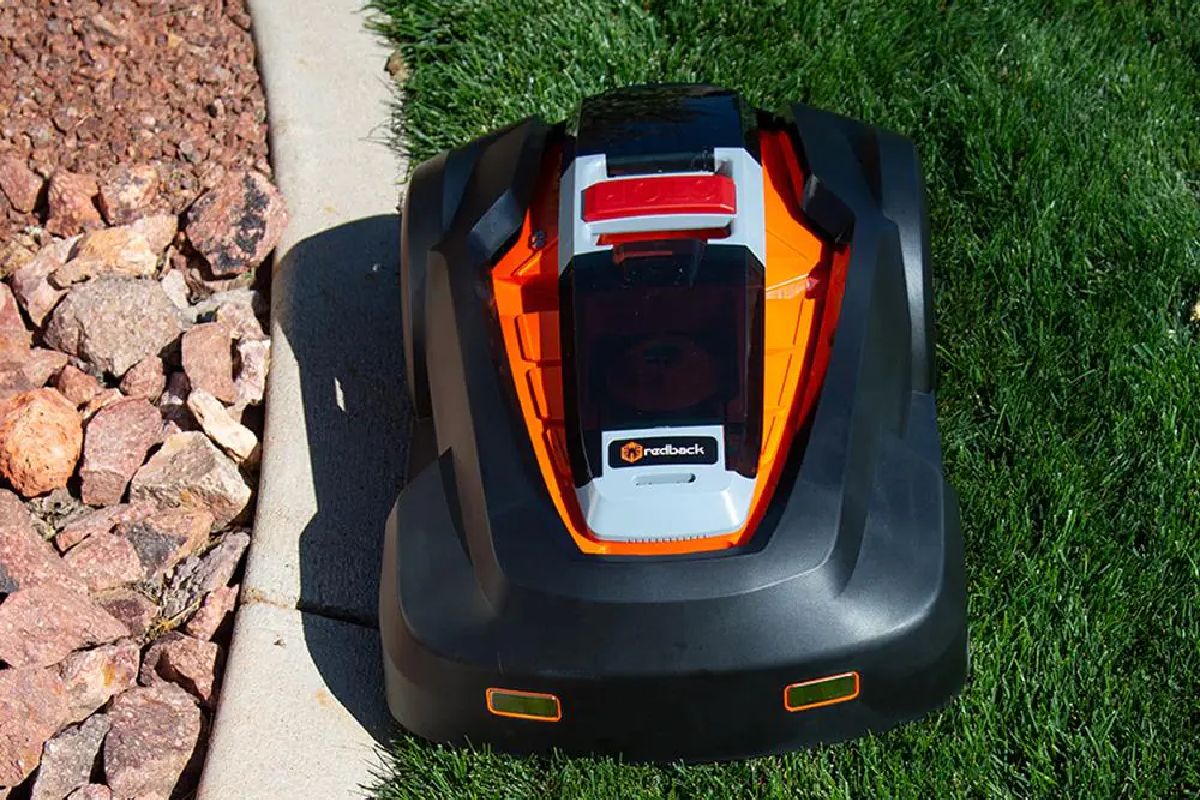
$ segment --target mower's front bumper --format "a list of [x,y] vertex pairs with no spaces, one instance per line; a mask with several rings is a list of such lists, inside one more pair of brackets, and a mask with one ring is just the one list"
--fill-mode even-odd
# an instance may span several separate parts
[[[446,496],[452,470],[445,458],[434,461],[406,488],[387,525],[383,557],[380,614],[387,698],[392,715],[409,731],[438,742],[487,744],[512,752],[618,753],[632,761],[719,760],[779,752],[883,731],[942,706],[963,686],[967,667],[967,640],[957,513],[950,493],[922,538],[940,540],[943,579],[921,586],[905,582],[931,573],[911,568],[872,546],[869,537],[903,535],[893,515],[890,531],[867,526],[854,575],[871,576],[877,566],[893,572],[873,590],[854,579],[829,591],[828,602],[810,602],[819,590],[799,585],[677,603],[595,603],[577,598],[546,596],[533,603],[522,602],[516,589],[501,604],[485,599],[456,529],[456,511]],[[794,711],[785,708],[785,686],[855,672],[858,692],[852,699]],[[490,688],[553,695],[561,713],[556,721],[497,715],[488,706]]]

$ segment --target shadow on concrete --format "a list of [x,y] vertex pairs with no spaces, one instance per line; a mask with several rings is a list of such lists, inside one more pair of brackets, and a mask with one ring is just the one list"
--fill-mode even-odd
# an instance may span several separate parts
[[[274,291],[289,293],[275,300],[279,321],[298,361],[317,511],[298,541],[301,576],[299,610],[305,612],[305,642],[332,695],[381,743],[393,735],[382,686],[382,668],[377,627],[378,581],[384,524],[400,489],[407,455],[409,410],[402,356],[399,275],[399,216],[392,214],[355,220],[305,239],[290,250],[277,269],[289,279],[275,281]],[[331,619],[359,627],[351,634],[338,634],[347,627],[329,623]]]

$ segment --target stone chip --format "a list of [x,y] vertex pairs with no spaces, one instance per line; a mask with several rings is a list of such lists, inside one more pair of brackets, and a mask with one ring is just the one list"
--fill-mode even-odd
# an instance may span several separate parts
[[107,172],[99,189],[99,208],[109,225],[122,225],[137,219],[154,199],[158,190],[159,178],[157,170],[150,165],[120,165]]
[[36,205],[45,181],[36,173],[32,171],[23,160],[11,154],[0,154],[0,191],[7,197],[13,208],[24,213],[32,212]]
[[227,323],[217,322],[196,324],[183,335],[181,346],[182,364],[193,390],[204,390],[223,402],[233,403],[237,396],[237,389],[234,379],[233,344],[233,331]]
[[103,746],[103,765],[108,784],[116,795],[122,797],[168,797],[190,759],[199,739],[202,713],[191,695],[174,684],[164,682],[153,686],[133,688],[117,697],[108,713],[113,723]]
[[66,264],[79,239],[76,237],[58,240],[45,245],[27,262],[13,270],[9,278],[12,291],[35,326],[42,326],[46,318],[64,295],[64,291],[53,286],[49,280],[50,275]]
[[44,744],[68,722],[69,708],[65,689],[55,670],[32,667],[0,669],[0,794],[23,782],[38,764]]
[[210,393],[202,389],[197,389],[187,397],[187,406],[206,434],[238,464],[253,465],[259,461],[259,442],[254,432],[233,418],[224,405]]
[[78,357],[111,374],[121,376],[141,360],[159,353],[178,338],[182,329],[178,312],[157,281],[126,278],[103,278],[84,283],[73,288],[54,311],[45,333],[46,344]]
[[163,426],[162,416],[158,409],[145,399],[121,399],[98,411],[86,427],[82,464],[80,470],[82,499],[90,505],[103,506],[120,502],[130,479],[143,463],[149,451],[161,438]]
[[66,289],[76,283],[100,276],[111,276],[136,278],[153,276],[156,271],[161,250],[156,251],[144,237],[130,226],[124,226],[97,230],[84,234],[78,243],[70,260],[50,274],[49,281],[55,288]]
[[106,715],[96,714],[79,725],[68,727],[57,734],[43,746],[41,761],[33,787],[30,800],[61,800],[88,783],[98,759],[103,740],[111,725]]
[[4,401],[0,419],[0,472],[22,496],[31,497],[65,486],[76,469],[83,443],[82,422],[74,405],[55,389],[42,388],[31,390]]
[[195,696],[205,705],[211,700],[219,649],[216,644],[173,632],[155,641],[146,652],[138,680],[143,685],[151,685],[163,681],[174,683]]
[[84,372],[73,365],[68,364],[60,372],[56,379],[55,386],[63,396],[77,407],[86,404],[96,396],[103,388],[100,382],[96,377]]
[[48,217],[45,227],[51,233],[62,236],[71,236],[85,231],[103,227],[103,221],[93,200],[100,190],[94,177],[59,170],[50,177],[48,192]]
[[0,659],[12,666],[48,666],[59,662],[74,650],[87,646],[106,643],[128,635],[128,629],[88,597],[74,589],[52,584],[44,584],[16,590],[0,604]]
[[15,297],[7,284],[0,284],[0,365],[23,365],[30,355],[31,336],[25,325]]
[[120,391],[128,397],[144,399],[154,403],[158,400],[166,386],[166,378],[163,359],[153,355],[145,358],[133,366],[122,379],[120,385]]
[[239,589],[237,585],[216,587],[205,596],[199,608],[185,626],[185,633],[200,640],[211,640],[235,608]]
[[36,534],[32,517],[16,495],[6,490],[0,490],[0,598],[19,589],[49,584],[76,591],[81,594],[85,591],[83,586],[74,576],[49,544]]
[[139,669],[140,651],[138,645],[129,639],[103,646],[91,650],[72,653],[58,666],[59,674],[67,693],[71,722],[86,718],[106,703],[112,697],[136,685]]
[[229,174],[213,189],[201,196],[188,212],[184,232],[198,252],[204,255],[213,274],[219,278],[241,274],[259,265],[276,246],[288,223],[288,213],[285,200],[264,174],[254,171]]
[[251,491],[236,465],[213,444],[204,433],[196,431],[176,433],[167,438],[161,447],[133,477],[130,487],[130,501],[150,500],[157,503],[160,508],[185,507],[206,509],[214,515],[213,530],[220,530],[238,517],[249,503]]

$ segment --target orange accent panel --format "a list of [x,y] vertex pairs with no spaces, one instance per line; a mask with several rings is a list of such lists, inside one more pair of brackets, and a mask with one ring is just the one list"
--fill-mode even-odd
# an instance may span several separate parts
[[[552,694],[511,690],[492,687],[485,690],[486,706],[490,713],[499,716],[546,722],[559,722],[562,718],[562,709],[561,702],[558,697]],[[500,711],[495,708],[493,697],[497,693],[533,698],[554,700],[556,715],[552,717],[539,716],[508,711]]]
[[561,358],[559,323],[559,311],[554,311],[523,315],[516,318],[522,359],[539,364],[555,364],[560,362]]
[[545,366],[541,370],[531,369],[527,373],[530,388],[539,419],[562,422],[564,417],[563,396],[561,389],[557,392],[553,391],[553,387],[562,387],[562,366]]
[[[760,132],[766,234],[764,309],[763,435],[755,491],[747,524],[740,530],[723,536],[654,543],[601,542],[591,537],[577,502],[562,425],[563,395],[558,306],[558,151],[547,158],[535,192],[538,203],[531,209],[513,246],[492,269],[493,295],[516,393],[538,464],[552,501],[579,549],[588,554],[637,555],[682,554],[723,549],[743,544],[757,527],[769,503],[795,435],[810,416],[824,376],[836,326],[849,251],[826,244],[804,225],[799,199],[804,176],[785,132]],[[543,232],[545,245],[536,250],[532,244],[534,230]]]
[[[843,673],[813,680],[790,684],[784,688],[784,706],[786,711],[793,712],[812,709],[836,704],[849,701],[858,697],[860,692],[860,680],[858,671]],[[823,701],[797,706],[790,706],[787,700],[788,689],[838,679],[852,675],[854,679],[854,689],[852,694]]]

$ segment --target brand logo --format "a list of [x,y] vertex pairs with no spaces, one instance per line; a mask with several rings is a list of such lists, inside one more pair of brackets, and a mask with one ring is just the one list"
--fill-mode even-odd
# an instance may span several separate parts
[[645,454],[645,449],[639,442],[631,441],[623,445],[620,452],[621,459],[629,463],[635,463],[641,460]]
[[624,467],[636,465],[646,466],[664,464],[714,464],[717,460],[718,450],[716,438],[701,436],[689,437],[660,437],[612,441],[609,446],[609,464],[614,467]]

